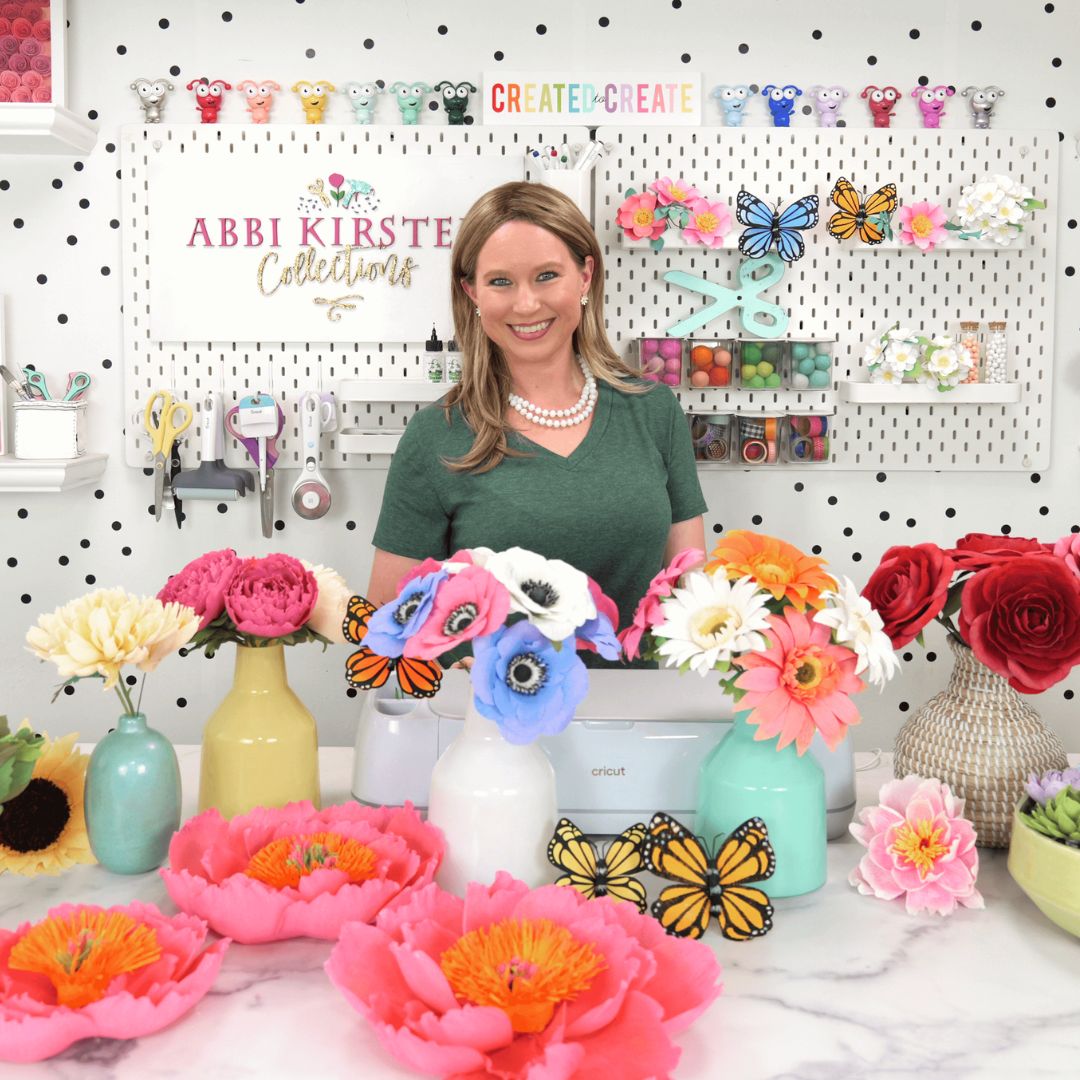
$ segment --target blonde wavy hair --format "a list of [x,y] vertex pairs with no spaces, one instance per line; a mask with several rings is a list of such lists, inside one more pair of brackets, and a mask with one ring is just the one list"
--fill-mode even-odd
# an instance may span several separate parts
[[462,286],[463,279],[474,285],[479,253],[491,235],[507,222],[524,221],[541,227],[564,241],[577,265],[584,270],[586,256],[593,258],[593,272],[588,291],[589,304],[582,309],[580,326],[574,332],[572,345],[575,353],[583,358],[596,379],[624,392],[641,393],[650,387],[622,381],[638,374],[617,355],[607,336],[603,311],[604,273],[602,249],[591,225],[572,200],[548,185],[526,182],[509,182],[482,195],[465,215],[453,241],[451,275],[451,301],[456,340],[462,355],[462,380],[448,393],[444,406],[448,424],[456,406],[474,434],[473,446],[463,457],[443,462],[452,470],[482,473],[494,468],[506,456],[529,456],[507,445],[510,429],[504,418],[505,402],[512,389],[510,372],[501,350],[488,338],[475,314],[474,304]]

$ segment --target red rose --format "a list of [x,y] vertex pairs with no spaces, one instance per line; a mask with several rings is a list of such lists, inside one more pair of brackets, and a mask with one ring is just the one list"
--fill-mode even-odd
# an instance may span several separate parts
[[883,629],[896,649],[912,641],[919,633],[944,607],[950,582],[955,566],[950,556],[935,544],[925,543],[915,546],[895,546],[887,550],[862,592],[883,620]]
[[1080,582],[1059,557],[1033,556],[1009,559],[974,575],[964,586],[959,623],[960,632],[978,659],[990,669],[1006,678],[1011,686],[1022,693],[1039,693],[1065,678],[1080,660]]
[[956,547],[946,553],[954,560],[957,570],[966,571],[977,571],[999,563],[1004,560],[1032,554],[1043,554],[1051,549],[1036,539],[983,533],[969,533],[956,542]]

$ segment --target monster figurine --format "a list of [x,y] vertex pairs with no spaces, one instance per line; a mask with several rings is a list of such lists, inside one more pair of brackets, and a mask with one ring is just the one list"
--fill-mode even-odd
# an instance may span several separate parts
[[345,83],[340,91],[353,109],[356,123],[367,125],[373,122],[378,96],[384,92],[384,88],[377,82],[353,82]]
[[900,99],[900,91],[892,85],[881,88],[869,84],[859,95],[864,99],[868,99],[868,106],[871,112],[874,128],[889,128],[892,116]]
[[453,83],[445,79],[435,85],[434,90],[442,95],[442,103],[450,125],[462,125],[466,123],[466,111],[468,106],[470,93],[477,93],[477,88],[468,82]]
[[406,125],[417,125],[425,94],[432,93],[432,88],[425,83],[419,82],[409,83],[397,81],[388,90],[396,95],[397,104],[401,113],[402,123]]
[[767,97],[768,106],[772,115],[773,125],[777,127],[790,127],[790,117],[795,105],[795,99],[803,94],[802,89],[790,84],[781,87],[770,83],[761,90],[762,95]]
[[844,101],[849,95],[846,88],[836,85],[826,87],[818,85],[810,89],[811,101],[817,113],[820,127],[836,128],[840,109]]
[[955,88],[947,85],[937,85],[933,87],[916,87],[910,93],[912,97],[916,98],[922,117],[924,129],[936,129],[940,127],[940,121],[945,116],[944,108],[947,98],[955,95]]
[[751,88],[743,83],[737,85],[719,85],[712,90],[710,96],[718,101],[719,108],[722,110],[726,124],[730,127],[742,127],[744,108],[751,95]]
[[138,93],[140,107],[144,110],[145,122],[149,124],[156,124],[162,121],[165,100],[168,92],[174,90],[173,84],[164,78],[152,80],[144,78],[138,78],[130,84],[130,88]]
[[970,104],[975,129],[989,129],[994,107],[999,98],[1005,96],[1005,91],[996,86],[990,86],[979,88],[969,85],[961,92],[964,97],[971,95]]

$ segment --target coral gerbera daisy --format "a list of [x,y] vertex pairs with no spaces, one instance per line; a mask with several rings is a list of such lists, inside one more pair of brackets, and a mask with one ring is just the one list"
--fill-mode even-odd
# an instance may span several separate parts
[[41,873],[54,875],[78,863],[95,864],[87,835],[83,807],[85,777],[89,757],[75,749],[77,734],[73,733],[48,743],[35,764],[32,778],[20,795],[5,803],[0,819],[0,869],[29,876]]
[[849,695],[864,689],[863,681],[854,673],[859,658],[851,649],[831,643],[831,628],[810,620],[806,615],[788,608],[781,616],[770,616],[769,648],[760,652],[750,652],[733,659],[736,665],[745,669],[733,685],[744,693],[740,700],[741,707],[752,709],[748,722],[759,727],[754,739],[760,741],[779,736],[777,750],[782,749],[793,741],[800,756],[808,749],[816,730],[820,732],[831,750],[845,737],[847,727],[859,723],[860,717]]
[[770,592],[776,601],[788,601],[800,613],[809,606],[817,610],[824,606],[823,592],[837,590],[837,581],[822,569],[825,563],[823,559],[807,555],[791,544],[773,537],[744,530],[733,530],[722,536],[705,568],[710,573],[722,570],[731,581],[748,575],[760,588]]

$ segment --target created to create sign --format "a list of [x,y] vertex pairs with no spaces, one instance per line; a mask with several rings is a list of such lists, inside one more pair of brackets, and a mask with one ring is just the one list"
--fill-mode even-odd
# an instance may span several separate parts
[[299,342],[364,342],[425,340],[431,326],[450,326],[450,250],[458,223],[479,194],[504,182],[523,178],[521,158],[450,155],[398,160],[373,150],[318,167],[310,156],[290,154],[263,158],[204,158],[196,154],[164,162],[151,159],[149,173],[150,335],[155,341]]

